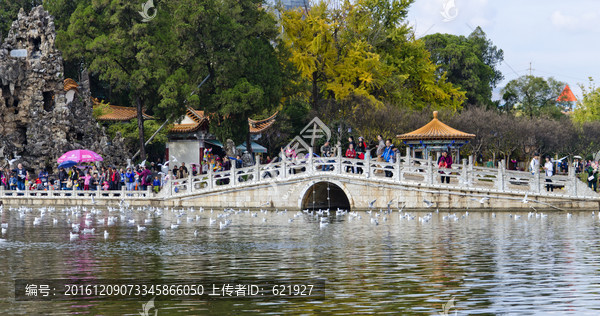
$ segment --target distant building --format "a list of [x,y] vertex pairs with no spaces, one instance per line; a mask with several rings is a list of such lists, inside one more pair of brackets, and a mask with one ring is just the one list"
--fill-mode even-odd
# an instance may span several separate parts
[[[303,8],[310,8],[310,1],[308,0],[281,0],[281,2],[286,9],[291,9],[300,7]],[[268,0],[267,2],[272,5],[276,4],[280,1],[276,0]]]

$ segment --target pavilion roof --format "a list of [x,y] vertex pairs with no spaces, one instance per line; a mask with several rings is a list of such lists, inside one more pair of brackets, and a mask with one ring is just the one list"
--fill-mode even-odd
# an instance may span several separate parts
[[64,81],[64,91],[68,91],[73,89],[77,90],[78,89],[78,85],[74,80],[70,78],[66,78]]
[[[200,129],[200,128],[204,123],[208,123],[209,117],[205,115],[204,111],[196,110],[188,107],[185,115],[195,122],[193,123],[184,123],[174,124],[170,130],[170,132],[175,133],[185,133],[194,132]],[[255,120],[248,118],[248,121],[250,133],[254,134],[259,133],[265,130],[274,124],[278,112],[277,112],[267,118],[262,120]]]
[[254,134],[259,133],[265,130],[271,126],[275,123],[275,119],[278,113],[279,112],[275,112],[274,114],[267,118],[262,120],[255,120],[248,118],[249,127],[250,133]]
[[455,129],[445,124],[438,120],[438,111],[433,111],[433,119],[428,123],[422,127],[414,131],[397,136],[401,141],[438,140],[468,140],[474,138],[476,135],[463,132]]
[[[105,113],[97,118],[98,121],[114,121],[112,122],[121,121],[128,121],[137,118],[137,109],[134,107],[128,107],[105,104],[108,108]],[[102,104],[97,98],[92,98],[94,106],[98,106]],[[144,113],[142,114],[145,120],[150,120],[155,119],[151,116]]]
[[204,111],[195,110],[189,107],[188,107],[185,115],[194,121],[194,123],[180,124],[175,124],[171,127],[170,132],[175,133],[185,133],[194,132],[199,130],[203,123],[208,122],[208,117],[204,115]]

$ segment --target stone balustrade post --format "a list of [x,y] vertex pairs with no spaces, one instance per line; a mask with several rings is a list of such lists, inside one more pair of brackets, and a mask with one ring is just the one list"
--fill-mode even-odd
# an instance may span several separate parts
[[578,182],[578,180],[575,171],[575,167],[574,167],[570,164],[569,163],[568,174],[568,184],[569,182],[568,194],[572,195],[573,196],[577,196],[578,192],[577,188]]
[[461,182],[463,186],[468,187],[468,173],[467,159],[463,157],[462,162],[460,177],[461,181],[459,181],[460,184]]
[[147,196],[150,197],[153,195],[153,187],[152,185],[148,185],[147,188]]
[[396,154],[396,180],[397,182],[401,182],[403,177],[403,168],[401,160],[401,156],[399,152],[397,153]]
[[236,164],[237,160],[236,160],[232,162],[231,167],[231,183],[234,187],[236,185],[238,181],[236,176],[237,170]]
[[531,178],[531,190],[536,193],[540,193],[541,191],[541,172],[538,170],[534,170],[534,173]]
[[193,174],[191,172],[188,174],[188,178],[187,182],[188,182],[187,192],[190,193],[193,191]]
[[[258,155],[255,155],[254,176],[254,181],[252,182],[256,183],[260,181],[260,171],[261,165],[260,160]],[[232,174],[232,177],[234,177],[234,174]]]
[[313,153],[313,149],[311,146],[309,149],[308,171],[307,169],[309,175],[310,175],[314,174],[314,164]]
[[366,178],[370,178],[371,176],[371,153],[368,149],[365,154],[365,162],[366,166],[365,167],[365,172]]
[[505,162],[506,161],[502,160],[498,163],[498,167],[496,181],[496,188],[500,191],[505,191]]
[[208,187],[209,189],[213,189],[214,185],[214,179],[213,175],[214,173],[213,168],[209,166],[209,169],[207,174],[208,178]]
[[285,155],[281,161],[281,175],[283,179],[287,178],[287,157],[286,159]]
[[337,170],[337,174],[342,174],[342,151],[341,147],[337,147]]
[[406,156],[405,165],[408,167],[410,167],[411,163],[411,154],[410,149],[408,146],[406,149]]
[[434,174],[433,168],[433,164],[430,156],[428,154],[427,159],[426,174],[425,179],[426,177],[426,182],[428,185],[432,185],[434,182],[435,175]]

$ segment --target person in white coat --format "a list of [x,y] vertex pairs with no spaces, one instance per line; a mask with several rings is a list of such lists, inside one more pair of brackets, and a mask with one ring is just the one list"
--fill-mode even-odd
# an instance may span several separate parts
[[529,170],[532,174],[533,175],[539,171],[539,163],[540,165],[539,159],[539,155],[536,153],[532,159],[529,166]]
[[[553,181],[549,178],[553,176],[553,164],[551,161],[550,157],[546,157],[545,160],[546,160],[543,169],[544,167],[546,178],[546,182],[552,183],[551,182]],[[551,184],[547,184],[546,187],[547,191],[552,191],[553,193],[553,185]]]

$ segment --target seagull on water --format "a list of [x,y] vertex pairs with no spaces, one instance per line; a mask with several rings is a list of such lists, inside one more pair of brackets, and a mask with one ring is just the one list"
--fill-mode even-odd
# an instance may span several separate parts
[[70,240],[75,240],[79,238],[79,234],[70,232]]
[[528,201],[527,196],[528,198],[528,194],[527,192],[522,200],[522,203],[526,203],[524,204],[528,203]]
[[108,239],[109,235],[109,234],[105,229],[104,234],[104,239]]
[[146,227],[144,226],[137,225],[137,231],[139,232],[146,231]]

